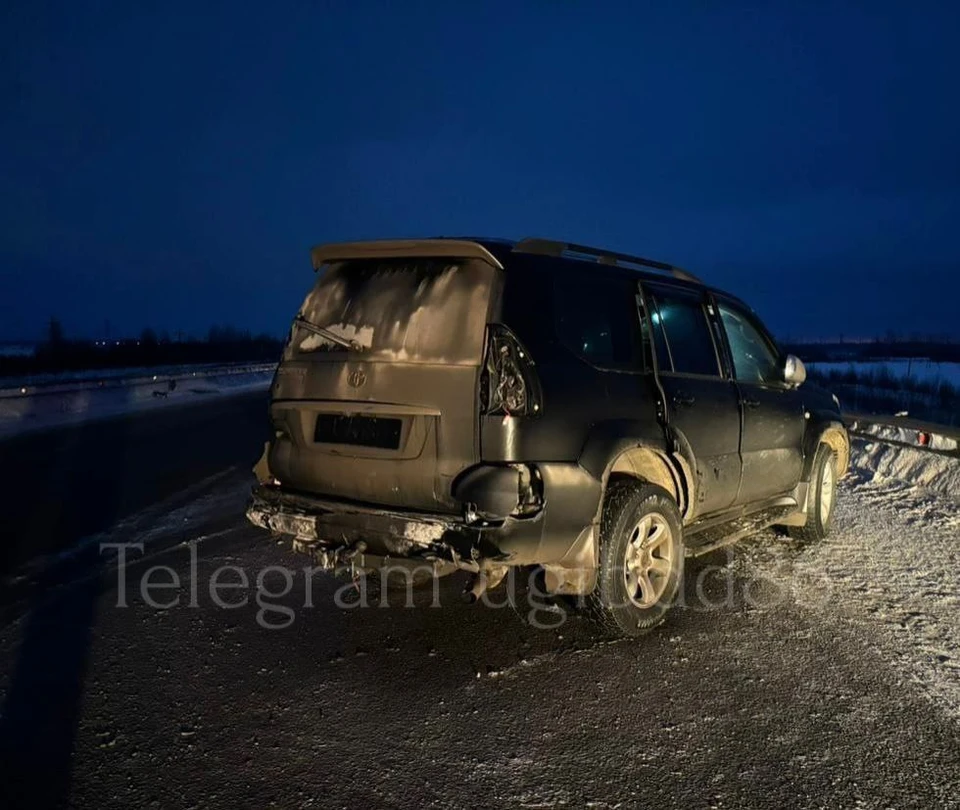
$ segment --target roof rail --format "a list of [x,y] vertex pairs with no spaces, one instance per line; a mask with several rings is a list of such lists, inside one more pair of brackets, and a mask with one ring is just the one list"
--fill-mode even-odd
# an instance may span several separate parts
[[472,258],[479,259],[499,269],[503,269],[502,265],[483,245],[473,241],[448,239],[411,239],[409,240],[379,240],[360,242],[325,244],[314,247],[311,252],[314,269],[319,269],[321,265],[328,262],[364,259],[415,258],[431,257]]
[[561,257],[566,256],[572,258],[583,257],[594,258],[599,264],[614,265],[632,265],[665,271],[682,280],[699,284],[704,284],[697,276],[673,265],[632,255],[577,244],[538,238],[524,238],[513,247],[514,252]]

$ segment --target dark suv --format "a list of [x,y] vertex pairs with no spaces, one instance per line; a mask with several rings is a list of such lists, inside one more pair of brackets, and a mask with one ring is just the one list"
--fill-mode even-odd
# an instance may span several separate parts
[[670,264],[552,240],[437,239],[321,245],[311,254],[319,277],[294,321],[272,389],[273,436],[257,466],[258,481],[247,515],[253,523],[289,537],[322,566],[441,575],[459,569],[474,573],[468,593],[476,595],[500,582],[509,566],[539,566],[549,592],[584,596],[592,614],[621,633],[638,634],[659,624],[677,595],[685,557],[702,553],[770,524],[786,525],[805,539],[821,539],[829,530],[838,478],[846,471],[850,445],[835,396],[807,383],[802,361],[784,354],[748,306]]

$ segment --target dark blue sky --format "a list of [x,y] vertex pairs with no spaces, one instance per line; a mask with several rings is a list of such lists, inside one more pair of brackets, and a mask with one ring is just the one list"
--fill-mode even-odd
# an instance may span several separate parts
[[918,331],[960,334],[960,241],[956,224],[960,205],[960,3],[579,3],[262,3],[93,3],[12,0],[0,10],[0,338],[39,336],[46,318],[56,313],[70,335],[98,335],[108,317],[115,332],[137,334],[143,326],[203,333],[214,321],[281,334],[312,279],[308,248],[320,241],[445,233],[562,237],[673,261],[751,301],[779,335],[810,337]]

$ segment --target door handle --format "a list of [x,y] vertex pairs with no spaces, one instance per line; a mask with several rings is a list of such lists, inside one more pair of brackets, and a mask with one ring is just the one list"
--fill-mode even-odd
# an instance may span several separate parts
[[742,404],[747,408],[754,409],[759,408],[761,404],[759,400],[755,400],[743,399]]
[[676,407],[692,406],[695,402],[694,397],[683,392],[677,392],[673,397],[673,402]]

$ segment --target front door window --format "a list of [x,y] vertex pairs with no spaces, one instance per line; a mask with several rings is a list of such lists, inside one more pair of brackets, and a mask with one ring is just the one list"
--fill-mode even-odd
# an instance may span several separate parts
[[740,382],[764,384],[773,384],[783,382],[778,355],[769,342],[744,314],[721,303],[718,307],[731,351],[735,378]]

